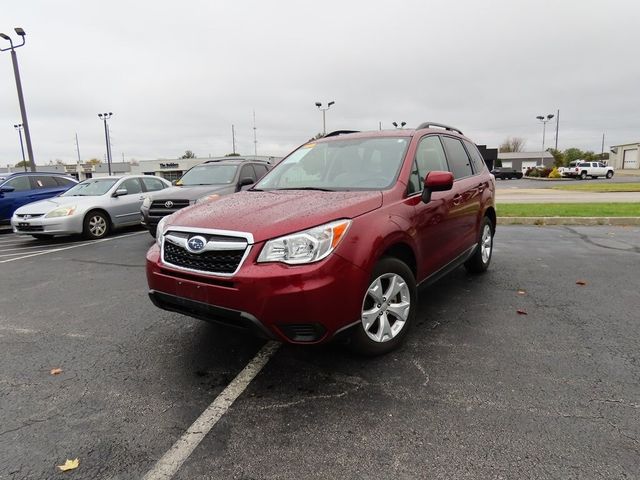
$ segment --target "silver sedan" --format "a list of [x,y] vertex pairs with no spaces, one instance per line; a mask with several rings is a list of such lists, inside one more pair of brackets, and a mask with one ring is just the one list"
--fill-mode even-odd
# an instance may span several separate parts
[[138,175],[140,176],[104,177],[88,179],[76,185],[59,196],[28,204],[17,209],[11,219],[11,224],[15,233],[23,235],[31,235],[37,238],[45,238],[56,235],[65,235],[82,233],[86,238],[98,239],[107,235],[111,230],[141,223],[140,208],[148,192],[159,191],[172,185],[160,177]]

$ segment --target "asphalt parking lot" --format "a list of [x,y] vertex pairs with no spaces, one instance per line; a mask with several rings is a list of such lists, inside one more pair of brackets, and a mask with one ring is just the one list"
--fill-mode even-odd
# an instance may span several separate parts
[[[418,319],[406,344],[393,354],[373,359],[357,357],[338,345],[309,348],[282,346],[179,468],[175,479],[482,478],[640,478],[640,284],[640,229],[636,227],[507,227],[498,230],[492,266],[486,275],[471,278],[461,268],[437,284],[420,290],[421,302]],[[263,341],[152,307],[146,295],[144,256],[153,239],[145,232],[130,230],[92,244],[77,239],[42,242],[5,233],[0,240],[0,479],[142,479],[264,345]],[[77,457],[80,468],[63,474],[54,467]],[[62,368],[61,374],[51,375],[52,368]]]

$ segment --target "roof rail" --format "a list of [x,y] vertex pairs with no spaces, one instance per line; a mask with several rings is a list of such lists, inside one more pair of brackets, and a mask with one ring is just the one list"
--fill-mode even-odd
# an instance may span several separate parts
[[338,130],[331,132],[324,135],[322,138],[324,138],[341,135],[344,134],[359,133],[359,131],[351,130]]
[[425,122],[420,124],[417,128],[418,130],[421,129],[425,128],[438,127],[446,129],[444,130],[453,131],[458,133],[461,135],[465,135],[458,129],[444,124],[432,122]]

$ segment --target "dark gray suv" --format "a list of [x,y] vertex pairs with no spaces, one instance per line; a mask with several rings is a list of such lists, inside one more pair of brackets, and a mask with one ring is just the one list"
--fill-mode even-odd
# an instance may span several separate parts
[[156,193],[147,195],[141,207],[142,223],[149,231],[151,235],[155,237],[158,223],[162,218],[194,203],[237,192],[243,187],[253,184],[267,173],[273,167],[268,163],[263,161],[241,158],[232,158],[221,160],[211,160],[195,166],[186,172],[180,179],[176,181],[174,187],[168,188]]

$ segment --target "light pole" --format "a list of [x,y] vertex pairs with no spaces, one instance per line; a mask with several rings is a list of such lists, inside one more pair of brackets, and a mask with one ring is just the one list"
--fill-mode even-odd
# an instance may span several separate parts
[[18,131],[19,135],[21,149],[23,162],[23,166],[26,173],[27,170],[25,156],[24,147],[22,137],[22,132],[23,124],[15,124],[14,127]]
[[30,166],[31,170],[35,172],[36,170],[31,142],[30,132],[27,117],[26,110],[21,83],[18,65],[17,57],[15,49],[25,45],[25,32],[21,27],[17,27],[13,30],[22,38],[22,44],[14,46],[12,39],[7,35],[0,33],[0,38],[10,41],[10,48],[0,48],[0,51],[6,51],[11,50],[12,61],[20,108],[21,110],[22,124],[24,129]]
[[330,101],[325,108],[322,108],[322,103],[320,102],[316,102],[315,104],[318,109],[322,111],[323,117],[323,135],[326,135],[326,112],[331,106],[335,104],[335,102],[334,101]]
[[99,113],[98,115],[99,119],[103,120],[105,133],[105,138],[107,158],[108,170],[108,174],[110,177],[112,173],[111,166],[112,159],[111,156],[111,152],[110,139],[108,127],[107,120],[111,118],[113,114],[112,112],[104,113]]
[[542,146],[541,159],[541,166],[544,166],[544,159],[545,143],[545,139],[546,123],[554,117],[554,115],[549,113],[546,117],[542,116],[537,116],[536,118],[542,122],[543,126]]

